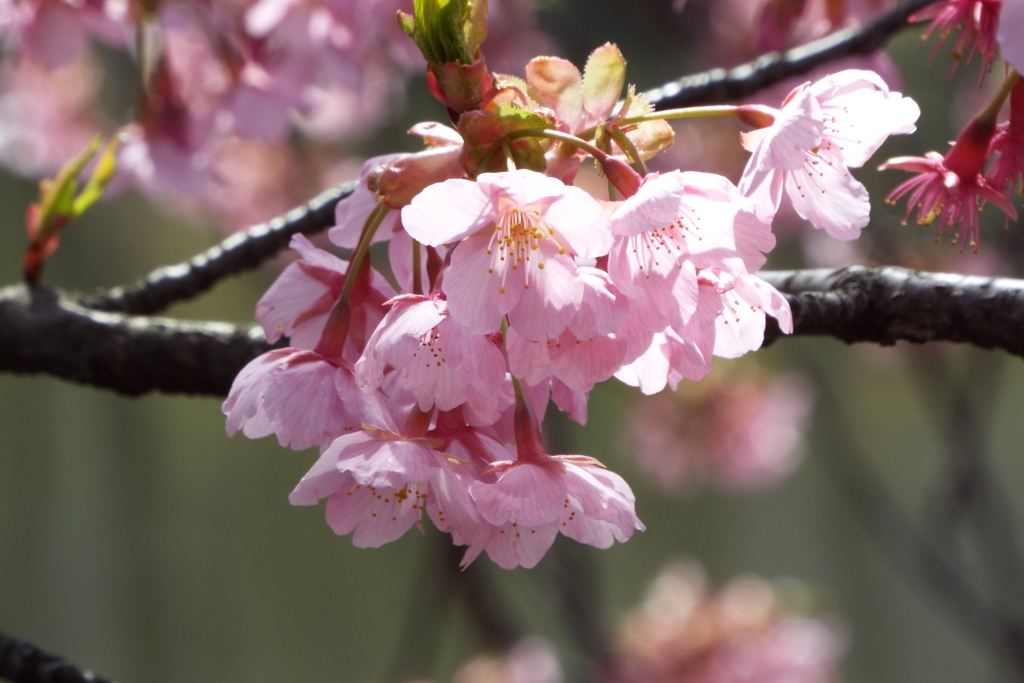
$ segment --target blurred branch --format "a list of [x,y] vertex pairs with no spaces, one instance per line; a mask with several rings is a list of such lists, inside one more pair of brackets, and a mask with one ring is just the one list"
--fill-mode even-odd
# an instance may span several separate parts
[[13,683],[109,683],[108,680],[78,668],[59,657],[44,652],[31,644],[0,632],[0,678]]
[[[150,391],[225,396],[235,375],[248,361],[269,349],[259,328],[221,323],[201,323],[101,312],[84,307],[76,297],[47,289],[30,290],[20,285],[0,289],[0,371],[24,374],[41,373],[130,395],[139,395]],[[872,342],[889,345],[899,340],[961,342],[984,348],[998,348],[1024,358],[1024,280],[919,272],[893,267],[874,268],[851,267],[838,270],[766,271],[759,275],[785,293],[793,309],[796,336],[831,336],[847,342]],[[766,345],[782,336],[771,318],[765,334]]]
[[[988,349],[998,348],[1024,358],[1024,280],[922,272],[900,268],[852,266],[838,270],[766,271],[758,275],[786,294],[793,311],[795,334],[801,336],[830,336],[846,342],[873,342],[890,346],[900,339],[913,342],[946,341],[965,343]],[[765,334],[766,344],[781,336],[774,320],[770,319]]]
[[258,267],[284,249],[294,234],[314,234],[334,225],[337,202],[352,194],[356,183],[348,183],[325,191],[306,204],[296,208],[284,215],[231,236],[187,262],[157,269],[133,285],[116,288],[82,297],[79,302],[90,309],[141,315],[151,315],[162,311],[177,302],[191,299],[209,289],[225,277]]
[[869,54],[882,47],[890,37],[905,27],[911,15],[929,5],[934,4],[937,0],[908,0],[859,29],[845,29],[803,46],[782,52],[775,52],[764,55],[753,61],[730,69],[718,68],[684,77],[644,93],[661,109],[674,108],[740,99],[746,97],[786,79],[806,73],[819,66],[848,56]]

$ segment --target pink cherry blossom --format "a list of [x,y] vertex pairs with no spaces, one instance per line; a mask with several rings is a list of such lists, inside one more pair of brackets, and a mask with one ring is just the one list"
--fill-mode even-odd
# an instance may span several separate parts
[[645,530],[633,511],[635,500],[627,484],[617,475],[601,468],[593,459],[582,456],[545,456],[527,461],[494,462],[490,468],[499,474],[493,482],[482,479],[472,484],[470,491],[481,517],[494,527],[488,535],[473,542],[463,563],[467,563],[484,550],[500,567],[511,568],[517,565],[532,567],[541,559],[559,532],[579,542],[602,548],[610,547],[615,541],[626,542],[635,530]]
[[990,181],[992,186],[1009,194],[1016,188],[1024,170],[1024,84],[1018,80],[1010,96],[1011,108],[1009,121],[999,125],[991,143],[989,153],[995,157],[986,174],[986,179]]
[[938,33],[939,37],[932,56],[939,50],[947,37],[956,29],[961,30],[951,49],[950,54],[954,61],[950,73],[961,63],[966,67],[972,62],[975,55],[980,54],[983,60],[981,79],[989,70],[997,55],[997,32],[1003,0],[942,0],[909,17],[910,22],[933,20],[924,35],[924,40],[929,39],[933,33]]
[[402,210],[402,221],[410,236],[431,247],[459,241],[442,284],[452,317],[476,335],[498,331],[504,315],[522,337],[535,341],[558,336],[574,318],[582,302],[584,288],[573,257],[595,258],[606,254],[612,239],[607,216],[601,206],[585,192],[533,171],[519,170],[513,172],[480,174],[476,182],[454,179],[430,186]]
[[609,259],[609,273],[613,281],[626,295],[636,300],[636,314],[644,317],[652,332],[671,326],[681,330],[697,307],[697,268],[716,268],[743,273],[756,271],[766,261],[762,253],[771,250],[775,243],[770,226],[754,215],[752,206],[727,179],[711,174],[675,171],[645,180],[638,193],[621,204],[612,216],[612,228],[616,236]]
[[894,202],[909,194],[907,216],[917,207],[918,224],[930,225],[938,218],[937,236],[949,232],[953,227],[957,228],[953,243],[959,243],[961,251],[966,244],[975,249],[980,241],[978,200],[988,201],[1016,221],[1017,213],[1012,204],[981,174],[989,156],[990,144],[996,130],[994,122],[975,119],[962,132],[945,157],[935,152],[928,152],[925,157],[899,157],[891,159],[880,166],[880,170],[895,168],[918,174],[896,187],[886,200]]
[[235,379],[222,409],[227,418],[227,432],[230,437],[240,430],[249,438],[260,438],[275,433],[281,446],[299,450],[327,443],[338,436],[359,428],[368,409],[367,403],[376,399],[358,390],[351,372],[330,362],[316,352],[290,348],[267,352],[248,364]]
[[628,449],[655,483],[668,491],[676,491],[703,479],[709,479],[723,488],[737,490],[753,490],[775,485],[793,470],[799,459],[798,447],[806,428],[811,406],[810,391],[798,377],[780,376],[765,380],[731,377],[721,380],[709,379],[710,386],[695,387],[693,391],[674,395],[664,394],[641,401],[632,415],[628,437]]
[[578,313],[565,331],[556,338],[542,341],[528,341],[511,328],[505,338],[511,373],[530,385],[535,385],[551,377],[555,377],[573,391],[587,393],[598,383],[611,377],[621,364],[626,352],[626,342],[615,337],[614,332],[622,326],[629,312],[629,302],[617,290],[605,272],[592,267],[579,267],[579,273],[585,287],[583,300]]
[[[314,246],[303,235],[294,235],[290,246],[299,252],[301,258],[287,267],[259,301],[256,308],[256,319],[262,324],[268,342],[274,343],[283,336],[288,336],[293,347],[314,350],[319,343],[329,316],[344,286],[348,264],[329,253]],[[366,268],[365,283],[362,279],[352,290],[352,329],[357,339],[367,340],[385,315],[384,302],[395,295],[387,281],[372,269]]]
[[837,664],[846,646],[842,630],[826,620],[802,616],[786,601],[785,592],[762,579],[751,577],[736,579],[719,591],[710,590],[702,568],[691,563],[678,563],[665,568],[655,580],[642,604],[626,616],[621,625],[619,643],[605,679],[611,683],[740,683],[754,681],[769,683],[827,683],[838,679]]
[[475,520],[476,514],[466,489],[460,485],[447,460],[433,448],[430,440],[406,437],[382,429],[371,429],[339,437],[323,453],[315,465],[303,478],[289,497],[293,505],[313,505],[323,498],[328,498],[326,514],[328,524],[339,536],[353,532],[353,544],[358,547],[377,547],[397,539],[414,525],[421,528],[423,511],[428,505]]
[[742,192],[755,200],[759,217],[769,222],[778,209],[783,191],[789,196],[798,214],[834,237],[845,240],[856,239],[869,219],[870,206],[867,191],[847,170],[864,164],[889,135],[912,133],[920,111],[912,100],[890,90],[883,80],[873,72],[848,70],[794,90],[777,113],[774,125],[743,135],[744,146],[753,153],[744,171],[739,187]]
[[390,310],[368,341],[364,353],[355,368],[357,380],[364,391],[375,391],[382,383],[385,367],[393,368],[398,376],[398,382],[417,399],[420,410],[426,411],[435,406],[440,410],[447,411],[468,402],[473,423],[490,425],[497,421],[500,411],[512,403],[511,386],[506,383],[506,363],[501,351],[490,336],[473,335],[448,316],[445,302],[431,297],[405,295],[392,299]]

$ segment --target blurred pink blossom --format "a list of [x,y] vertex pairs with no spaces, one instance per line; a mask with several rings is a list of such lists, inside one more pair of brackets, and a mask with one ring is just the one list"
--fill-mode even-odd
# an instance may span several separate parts
[[29,60],[23,60],[16,64],[9,61],[0,64],[0,162],[19,173],[29,176],[41,176],[51,174],[84,149],[88,142],[103,129],[103,120],[90,110],[90,105],[99,88],[100,76],[91,64],[82,61],[58,70],[48,70]]
[[624,447],[634,454],[642,468],[665,490],[676,491],[708,478],[725,489],[742,491],[763,488],[777,484],[796,467],[800,456],[800,444],[811,413],[812,395],[806,383],[792,374],[759,380],[748,378],[708,379],[701,385],[687,385],[688,391],[673,395],[664,393],[640,400],[632,415]]
[[619,647],[605,681],[612,683],[828,683],[838,681],[837,663],[845,648],[843,635],[837,627],[826,622],[795,614],[772,584],[757,578],[736,579],[718,592],[709,591],[702,569],[692,563],[680,563],[668,567],[657,577],[642,605],[626,616],[620,627]]

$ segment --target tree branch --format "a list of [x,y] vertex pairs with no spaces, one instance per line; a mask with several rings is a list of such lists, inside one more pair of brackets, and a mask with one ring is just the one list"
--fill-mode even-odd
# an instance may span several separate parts
[[[900,339],[913,342],[946,341],[971,344],[980,348],[999,349],[1024,358],[1024,280],[922,272],[893,267],[874,268],[852,266],[837,270],[820,269],[814,270],[762,272],[760,276],[786,294],[793,311],[795,334],[802,336],[830,336],[849,343],[868,341],[890,346]],[[781,336],[774,321],[770,319],[765,337],[768,344]]]
[[109,683],[108,680],[78,668],[57,656],[46,653],[31,644],[0,632],[0,678],[15,683]]
[[734,100],[746,97],[791,77],[806,73],[819,66],[847,56],[869,54],[882,47],[891,36],[907,26],[908,18],[914,13],[938,0],[907,0],[860,29],[845,29],[803,46],[780,53],[775,52],[764,55],[753,61],[730,69],[718,68],[684,77],[643,93],[661,109],[674,108]]
[[[259,328],[221,323],[197,323],[95,311],[83,306],[76,297],[49,290],[12,286],[0,290],[0,371],[24,374],[41,373],[134,396],[152,391],[218,396],[225,396],[235,375],[249,360],[270,349]],[[901,339],[913,342],[950,341],[1003,350],[1024,358],[1024,280],[919,272],[893,267],[851,267],[838,270],[768,271],[759,274],[785,294],[793,310],[796,336],[831,336],[848,343],[869,342],[890,345]],[[773,319],[769,318],[764,341],[766,345],[782,336]]]
[[240,327],[226,323],[194,323],[165,319],[129,316],[87,309],[65,294],[43,289],[30,290],[20,285],[0,289],[0,370],[20,374],[44,373],[75,382],[113,390],[125,395],[140,395],[151,391],[220,396],[226,395],[236,374],[251,359],[270,348],[259,328]]
[[126,313],[136,315],[150,315],[163,311],[174,303],[193,298],[209,289],[224,277],[257,267],[284,249],[294,234],[314,234],[334,225],[335,207],[340,200],[352,194],[357,184],[353,182],[323,192],[306,204],[296,208],[284,215],[231,236],[187,262],[157,269],[133,285],[116,288],[80,298],[80,304],[95,310]]

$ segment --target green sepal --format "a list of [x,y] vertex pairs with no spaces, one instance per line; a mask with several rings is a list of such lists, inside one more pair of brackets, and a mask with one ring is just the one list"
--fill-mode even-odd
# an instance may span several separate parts
[[465,141],[461,158],[463,168],[472,176],[485,172],[499,172],[508,170],[507,149],[516,167],[542,172],[546,165],[545,153],[552,143],[548,139],[529,136],[510,138],[510,133],[526,130],[543,130],[556,127],[556,123],[551,117],[502,102],[492,110],[478,110],[465,113],[459,120],[459,131]]

